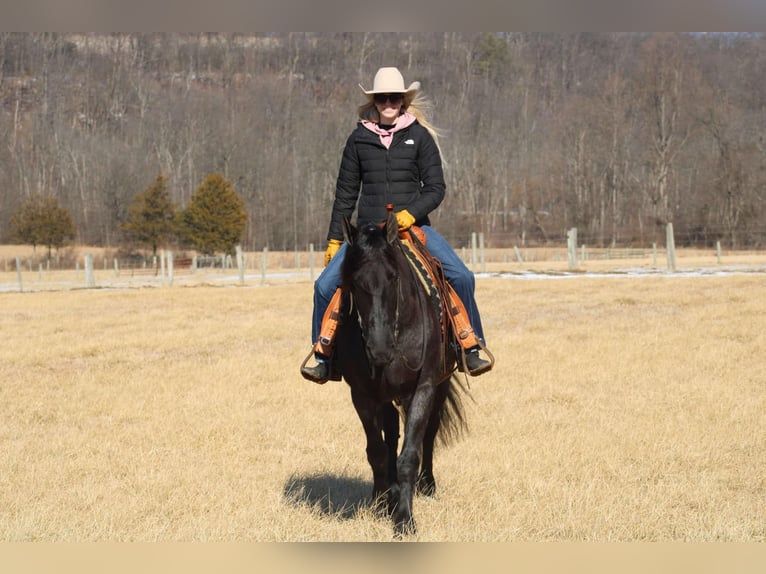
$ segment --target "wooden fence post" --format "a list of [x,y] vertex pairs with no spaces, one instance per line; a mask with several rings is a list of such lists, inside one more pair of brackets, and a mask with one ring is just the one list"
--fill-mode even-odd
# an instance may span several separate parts
[[86,288],[91,288],[95,287],[94,269],[93,260],[93,255],[89,253],[85,255],[85,262]]
[[237,265],[239,273],[239,281],[240,285],[244,285],[245,269],[245,263],[242,251],[241,245],[236,245],[235,250],[236,248],[236,257]]
[[267,260],[268,256],[268,247],[264,247],[262,252],[261,261],[261,280],[262,284],[265,283],[266,279]]
[[19,292],[23,292],[22,272],[21,269],[21,261],[20,257],[16,257],[16,268],[19,287]]
[[571,228],[567,233],[567,246],[568,266],[570,270],[577,270],[577,228]]
[[161,249],[159,259],[160,257],[160,273],[161,285],[164,287],[166,283],[165,278],[166,277],[165,272],[165,253],[163,249],[162,251]]
[[310,242],[309,247],[309,270],[310,280],[314,282],[314,244]]
[[479,246],[480,268],[481,272],[484,273],[486,272],[485,254],[484,245],[484,236],[483,232],[479,232]]
[[667,266],[670,271],[676,271],[676,265],[675,246],[674,241],[673,226],[672,222],[668,222],[666,229],[666,244]]

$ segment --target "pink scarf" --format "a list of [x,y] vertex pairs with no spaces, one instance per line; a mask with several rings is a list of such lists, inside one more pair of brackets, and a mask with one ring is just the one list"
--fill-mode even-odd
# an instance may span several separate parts
[[407,112],[406,112],[397,118],[396,123],[390,130],[383,129],[377,124],[367,120],[362,120],[362,125],[374,133],[379,135],[381,143],[388,149],[390,146],[395,133],[409,126],[416,120],[415,116]]

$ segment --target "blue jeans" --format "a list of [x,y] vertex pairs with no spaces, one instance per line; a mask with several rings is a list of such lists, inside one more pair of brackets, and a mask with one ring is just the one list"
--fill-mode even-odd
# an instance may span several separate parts
[[[455,290],[465,307],[475,334],[485,344],[484,334],[479,312],[474,298],[475,284],[474,275],[457,255],[447,241],[436,231],[430,226],[422,226],[426,236],[426,245],[430,253],[441,262],[446,278]],[[336,254],[315,281],[314,286],[314,304],[312,328],[312,344],[318,340],[322,319],[332,297],[341,282],[341,267],[345,254],[347,244],[343,243]]]

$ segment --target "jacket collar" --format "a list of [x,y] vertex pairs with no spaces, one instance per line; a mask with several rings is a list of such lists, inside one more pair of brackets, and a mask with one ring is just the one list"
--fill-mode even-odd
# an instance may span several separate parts
[[408,112],[406,112],[397,118],[397,123],[389,130],[383,129],[376,123],[366,120],[362,120],[361,123],[366,129],[378,135],[381,142],[387,149],[389,148],[393,139],[395,133],[408,127],[416,121],[416,117]]

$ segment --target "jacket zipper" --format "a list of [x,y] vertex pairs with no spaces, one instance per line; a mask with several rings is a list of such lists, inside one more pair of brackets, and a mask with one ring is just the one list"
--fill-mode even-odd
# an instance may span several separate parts
[[[390,188],[390,147],[386,149],[386,193],[385,197],[386,201],[385,204],[393,204]],[[392,139],[391,145],[393,145],[393,141]]]

